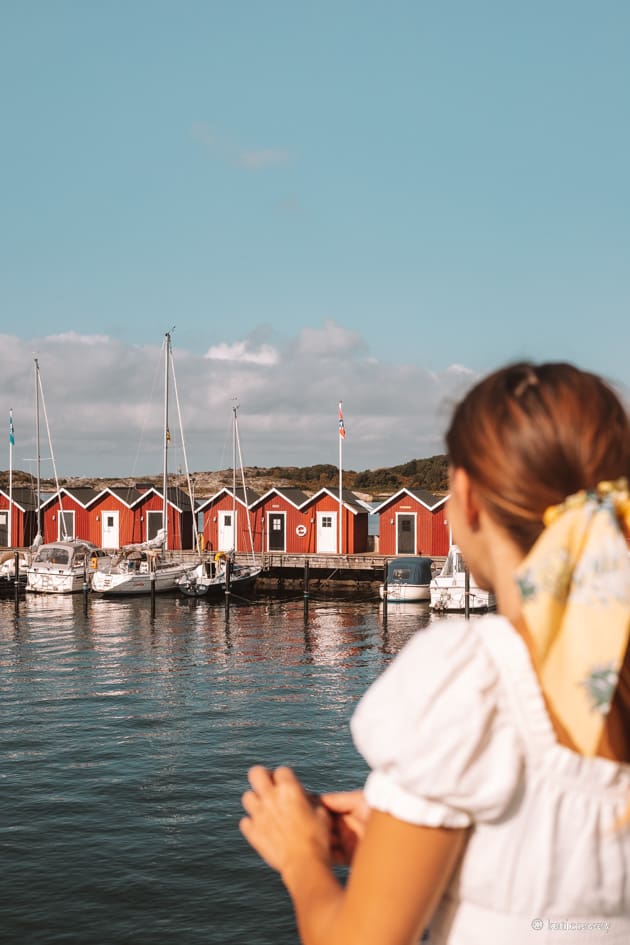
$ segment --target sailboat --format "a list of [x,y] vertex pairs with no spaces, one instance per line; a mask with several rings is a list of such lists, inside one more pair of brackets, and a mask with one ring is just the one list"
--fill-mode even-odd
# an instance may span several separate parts
[[[170,330],[166,332],[164,338],[164,409],[163,432],[163,488],[162,525],[155,537],[144,542],[125,545],[113,560],[110,567],[94,574],[92,580],[92,590],[105,598],[132,595],[147,595],[153,593],[176,590],[178,580],[190,567],[190,563],[174,558],[165,558],[165,551],[168,547],[168,448],[170,440],[169,423],[169,394],[171,373],[175,381]],[[192,492],[189,480],[189,493],[192,497]]]
[[[68,536],[66,517],[64,513],[52,445],[52,441],[41,380],[39,361],[35,357],[35,394],[37,469],[37,532],[29,553],[30,560],[26,567],[26,591],[47,594],[64,594],[77,593],[89,586],[93,575],[110,559],[102,549],[88,541]],[[40,441],[40,401],[44,413],[56,487],[59,498],[59,541],[44,543],[41,525],[41,464]]]
[[238,454],[244,500],[247,506],[247,490],[245,484],[244,472],[238,427],[238,405],[234,403],[232,422],[232,444],[233,448],[232,469],[232,537],[233,547],[227,552],[219,551],[212,560],[201,561],[196,567],[189,570],[178,580],[178,586],[185,595],[194,597],[207,596],[220,596],[229,588],[231,592],[238,593],[253,586],[262,569],[256,559],[250,518],[247,510],[248,537],[249,541],[249,562],[244,564],[234,562],[237,538],[236,521],[236,454]]

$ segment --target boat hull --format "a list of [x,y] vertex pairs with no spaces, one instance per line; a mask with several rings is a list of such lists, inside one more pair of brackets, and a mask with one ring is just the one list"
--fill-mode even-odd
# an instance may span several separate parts
[[177,590],[178,586],[178,581],[186,572],[189,566],[181,564],[170,567],[159,568],[151,573],[127,573],[101,572],[94,576],[92,583],[92,591],[102,597],[138,596]]
[[437,612],[482,612],[494,609],[496,605],[496,600],[493,594],[486,590],[479,588],[474,579],[467,571],[463,557],[457,545],[451,545],[450,549],[441,572],[431,580],[430,591],[431,609]]
[[89,586],[89,581],[84,572],[54,572],[46,570],[30,569],[27,574],[26,590],[29,592],[47,594],[68,594],[79,593]]
[[464,582],[447,583],[437,578],[431,584],[430,593],[431,609],[440,612],[463,612],[467,609],[471,612],[482,612],[494,609],[496,605],[496,600],[493,594],[479,588],[472,584],[467,593]]
[[[183,577],[178,583],[180,591],[187,596],[194,597],[205,597],[217,598],[223,596],[226,591],[226,581],[223,573],[213,577],[207,577],[197,569]],[[248,567],[236,567],[230,577],[230,592],[237,594],[253,586],[262,569],[256,566]]]
[[379,595],[381,600],[387,599],[389,603],[410,602],[425,602],[430,600],[431,594],[429,584],[424,585],[404,584],[388,584],[386,589],[384,585],[379,586]]

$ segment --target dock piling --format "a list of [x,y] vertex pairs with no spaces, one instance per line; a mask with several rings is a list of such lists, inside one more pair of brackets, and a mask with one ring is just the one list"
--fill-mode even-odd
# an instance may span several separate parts
[[18,551],[14,551],[14,596],[16,613],[19,607],[19,588],[20,576],[19,559],[19,555]]
[[309,594],[309,562],[307,558],[304,563],[304,590],[303,594],[304,600],[304,619],[306,623],[308,616]]
[[225,612],[226,620],[229,616],[230,603],[231,593],[231,576],[232,564],[230,556],[228,554],[225,559]]
[[468,567],[466,565],[465,570],[465,576],[464,599],[464,611],[465,619],[469,620],[470,616],[470,575]]
[[155,616],[155,611],[156,603],[155,605],[156,593],[156,581],[155,562],[153,558],[151,559],[150,582],[151,615],[152,620]]

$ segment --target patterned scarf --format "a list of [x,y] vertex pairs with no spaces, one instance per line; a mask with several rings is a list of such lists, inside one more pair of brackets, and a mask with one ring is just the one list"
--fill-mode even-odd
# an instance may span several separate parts
[[547,509],[543,520],[546,527],[515,575],[522,596],[524,620],[534,643],[542,688],[552,709],[580,752],[586,755],[596,754],[604,733],[630,637],[630,556],[627,539],[630,535],[630,499],[627,480],[601,482],[596,490],[577,493],[561,504]]

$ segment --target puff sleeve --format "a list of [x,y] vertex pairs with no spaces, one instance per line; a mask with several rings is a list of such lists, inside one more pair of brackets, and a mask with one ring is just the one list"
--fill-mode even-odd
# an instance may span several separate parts
[[517,788],[523,765],[523,751],[518,732],[501,697],[499,673],[483,645],[479,632],[467,620],[445,622],[418,633],[363,696],[351,720],[351,731],[356,746],[371,768],[364,790],[369,805],[407,822],[429,826],[466,827],[476,822],[498,820],[505,812]]

